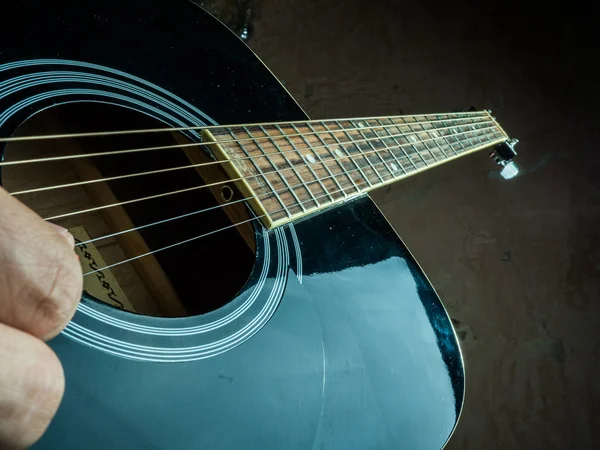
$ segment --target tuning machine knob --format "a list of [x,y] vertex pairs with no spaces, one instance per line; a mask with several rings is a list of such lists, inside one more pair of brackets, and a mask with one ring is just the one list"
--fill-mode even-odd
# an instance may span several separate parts
[[519,169],[513,160],[517,154],[514,148],[519,141],[516,139],[512,139],[504,142],[494,147],[489,156],[498,164],[503,167],[500,173],[503,179],[510,179],[515,177],[519,173]]

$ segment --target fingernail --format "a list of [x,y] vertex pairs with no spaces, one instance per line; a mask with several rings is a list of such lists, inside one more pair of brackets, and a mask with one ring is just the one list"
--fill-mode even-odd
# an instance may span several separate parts
[[65,228],[53,223],[49,222],[50,225],[57,231],[59,235],[65,239],[69,244],[70,245],[74,247],[75,243],[75,241],[73,235]]

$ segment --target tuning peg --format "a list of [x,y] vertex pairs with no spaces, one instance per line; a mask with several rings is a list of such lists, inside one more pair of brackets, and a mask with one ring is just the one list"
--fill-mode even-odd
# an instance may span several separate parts
[[519,173],[519,169],[517,165],[512,161],[511,161],[506,164],[505,164],[500,173],[501,177],[507,180],[513,178]]
[[490,153],[490,157],[492,157],[496,163],[502,166],[500,174],[503,179],[513,179],[519,172],[519,167],[512,161],[517,154],[514,148],[518,141],[517,139],[512,139],[497,145]]

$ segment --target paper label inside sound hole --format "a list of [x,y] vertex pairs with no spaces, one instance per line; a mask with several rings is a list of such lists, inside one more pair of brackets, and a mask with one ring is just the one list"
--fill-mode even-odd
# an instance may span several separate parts
[[[121,309],[124,309],[135,312],[135,309],[132,305],[126,295],[109,269],[105,269],[84,277],[84,292],[103,302]],[[79,257],[83,273],[90,273],[107,265],[97,249],[92,242],[75,246],[75,252]],[[91,239],[83,227],[79,226],[69,230],[78,245]]]

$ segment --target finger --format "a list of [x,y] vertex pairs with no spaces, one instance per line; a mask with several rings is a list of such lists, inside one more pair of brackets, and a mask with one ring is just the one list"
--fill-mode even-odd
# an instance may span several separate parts
[[28,448],[41,437],[57,410],[64,392],[64,373],[58,358],[44,342],[22,331],[0,324],[0,449],[17,449]]
[[83,279],[80,266],[73,250],[74,239],[66,230],[60,231],[54,226],[44,221],[32,211],[0,188],[0,322],[46,340],[55,336],[63,329],[72,317],[81,296]]

